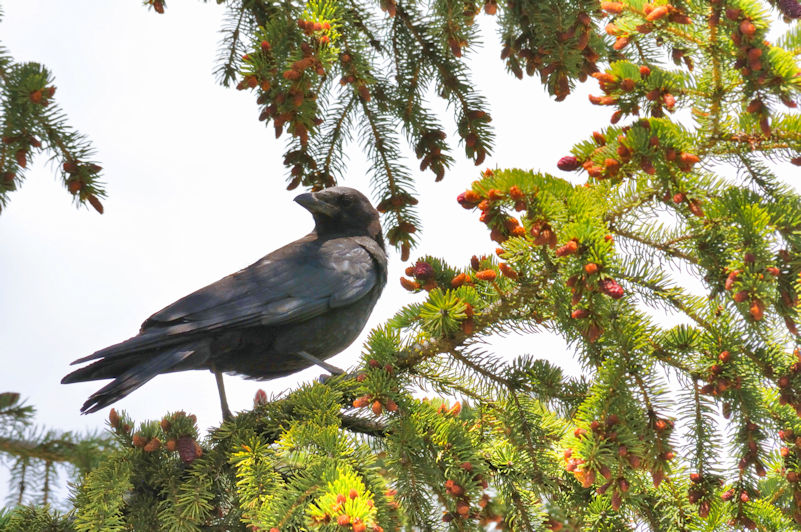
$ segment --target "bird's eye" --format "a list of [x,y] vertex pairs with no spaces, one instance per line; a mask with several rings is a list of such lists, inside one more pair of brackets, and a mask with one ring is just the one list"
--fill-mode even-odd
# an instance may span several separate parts
[[352,197],[348,195],[343,195],[345,196],[342,196],[340,201],[343,206],[349,206],[353,204],[353,199]]

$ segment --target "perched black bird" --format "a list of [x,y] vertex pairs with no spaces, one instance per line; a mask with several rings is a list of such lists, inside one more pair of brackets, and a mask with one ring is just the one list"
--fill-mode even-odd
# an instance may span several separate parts
[[142,325],[138,335],[73,362],[95,361],[63,377],[62,384],[110,378],[114,380],[90,396],[80,409],[84,413],[94,412],[124,397],[160,373],[206,368],[216,374],[224,418],[230,417],[222,384],[222,373],[234,373],[256,379],[269,379],[290,374],[316,363],[330,370],[337,370],[322,361],[344,350],[361,332],[386,283],[387,261],[378,213],[363,194],[351,188],[335,187],[316,192],[300,194],[294,200],[312,213],[316,228],[304,237],[269,254],[247,268],[226,277],[179,300],[148,318]]

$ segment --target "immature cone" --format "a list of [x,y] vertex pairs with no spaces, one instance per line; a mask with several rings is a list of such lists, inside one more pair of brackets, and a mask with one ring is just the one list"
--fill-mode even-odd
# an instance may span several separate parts
[[479,279],[485,281],[493,281],[497,278],[497,274],[494,270],[488,269],[486,270],[479,271],[474,275]]
[[572,156],[565,156],[558,161],[557,166],[560,170],[565,171],[573,171],[579,168],[580,165],[576,157]]
[[195,440],[190,436],[182,436],[176,441],[176,446],[180,459],[185,463],[190,463],[201,456],[202,456],[202,450]]
[[590,313],[587,309],[579,308],[581,309],[576,309],[572,311],[571,316],[574,319],[582,319],[588,317]]
[[481,197],[477,193],[472,190],[467,190],[457,196],[457,201],[463,208],[468,209],[472,209],[481,201]]
[[785,324],[789,332],[795,336],[799,336],[799,332],[795,323],[794,320],[789,317],[785,316],[784,319]]
[[797,19],[801,18],[801,4],[796,0],[779,0],[778,5],[779,9],[781,10],[785,17],[792,19]]
[[413,268],[413,272],[412,275],[417,279],[421,279],[425,280],[430,279],[434,276],[434,271],[432,266],[427,262],[422,261],[418,261]]
[[120,417],[116,410],[117,409],[112,408],[109,413],[109,421],[112,428],[116,429],[119,427],[120,423]]
[[655,8],[646,16],[646,20],[650,22],[663,18],[669,14],[669,6],[659,6]]
[[591,343],[595,343],[599,339],[603,332],[603,330],[600,326],[595,323],[591,323],[586,332],[587,340]]
[[261,389],[258,389],[254,396],[253,403],[255,407],[262,405],[267,404],[268,400],[267,395],[265,391]]
[[619,2],[603,1],[601,3],[601,9],[611,14],[618,14],[622,13],[623,9],[623,4]]
[[500,263],[499,266],[502,275],[513,280],[518,280],[518,273],[513,269],[505,263]]
[[734,270],[729,273],[725,282],[724,286],[725,290],[729,291],[733,289],[734,284],[737,280],[741,270]]
[[460,273],[454,277],[451,281],[451,288],[457,288],[465,283],[469,282],[470,278],[466,273]]
[[624,294],[624,289],[613,279],[609,278],[607,279],[603,279],[598,281],[598,286],[601,292],[615,299],[620,299]]
[[577,240],[570,240],[564,245],[558,248],[555,253],[557,257],[561,257],[570,255],[575,254],[578,250],[579,246]]
[[741,303],[747,300],[749,296],[749,291],[747,290],[742,290],[734,294],[733,298],[735,302],[740,303]]
[[101,203],[97,197],[93,195],[89,195],[87,199],[92,206],[98,213],[103,214],[104,210],[102,203]]
[[404,277],[400,277],[400,282],[404,289],[411,291],[415,291],[420,289],[421,285],[415,281],[413,281]]
[[759,299],[753,299],[750,306],[749,311],[754,321],[758,321],[762,320],[764,312],[764,303]]

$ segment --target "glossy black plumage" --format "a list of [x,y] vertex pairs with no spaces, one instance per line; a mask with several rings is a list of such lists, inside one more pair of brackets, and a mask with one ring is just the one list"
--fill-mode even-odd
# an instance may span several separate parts
[[61,383],[68,383],[110,378],[114,380],[91,396],[80,409],[85,413],[94,412],[124,397],[158,374],[193,369],[200,369],[241,374],[249,378],[268,379],[289,374],[313,364],[295,353],[303,351],[323,361],[345,349],[361,332],[386,282],[387,262],[378,215],[367,198],[356,190],[344,187],[334,187],[319,192],[299,195],[295,200],[311,212],[315,220],[315,231],[269,254],[252,265],[184,297],[148,318],[143,324],[138,335],[73,362],[90,364],[65,376]]

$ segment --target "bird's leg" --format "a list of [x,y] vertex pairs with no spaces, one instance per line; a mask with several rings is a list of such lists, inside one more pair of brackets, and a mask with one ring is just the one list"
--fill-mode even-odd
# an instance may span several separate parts
[[298,351],[296,354],[301,357],[312,363],[321,367],[333,374],[340,375],[344,374],[345,371],[337,367],[327,363],[308,353],[304,351]]
[[224,387],[223,376],[222,372],[218,371],[213,365],[211,371],[214,373],[218,389],[222,412],[223,420],[224,421],[230,420],[232,418],[232,414],[230,410],[228,405]]

